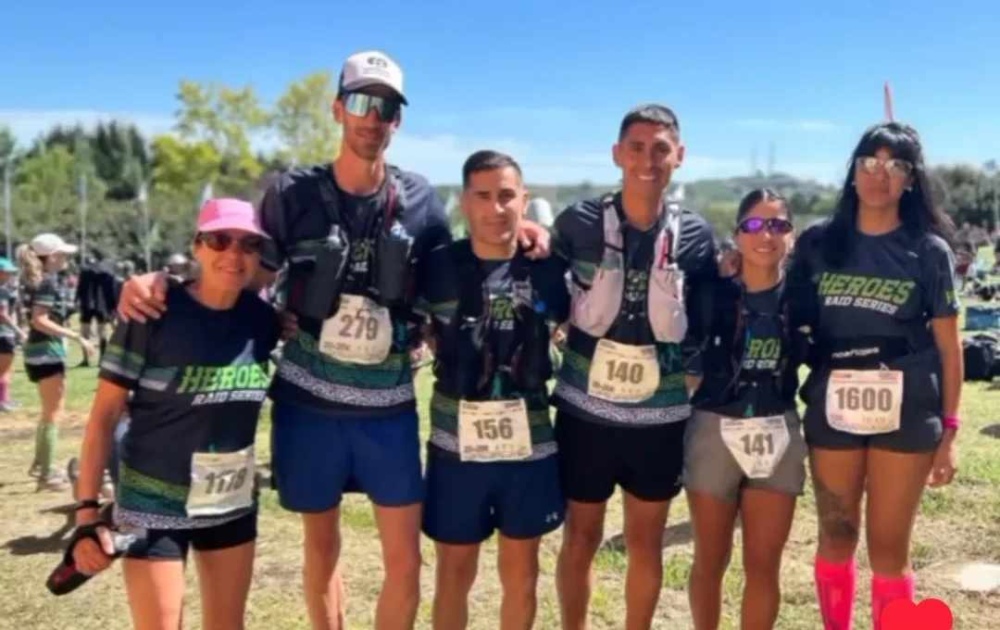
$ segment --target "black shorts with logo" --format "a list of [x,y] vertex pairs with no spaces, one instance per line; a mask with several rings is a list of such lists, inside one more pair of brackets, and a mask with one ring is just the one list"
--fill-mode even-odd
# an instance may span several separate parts
[[677,496],[682,488],[681,476],[683,471],[684,437],[687,421],[649,427],[631,427],[603,424],[579,418],[560,410],[556,416],[555,435],[559,450],[560,473],[565,495],[569,500],[587,503],[598,503],[606,501],[612,496],[616,485],[637,498],[647,501],[667,501]]
[[148,529],[146,535],[131,546],[126,554],[127,558],[142,559],[173,560],[185,560],[191,547],[198,551],[214,551],[233,547],[257,540],[258,511],[255,510],[243,516],[216,526],[188,529]]

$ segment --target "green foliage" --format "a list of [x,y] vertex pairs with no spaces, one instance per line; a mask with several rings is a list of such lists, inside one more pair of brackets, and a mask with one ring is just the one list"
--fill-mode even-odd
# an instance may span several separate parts
[[997,172],[995,163],[990,162],[982,169],[967,165],[944,166],[933,169],[931,173],[932,185],[936,200],[942,204],[958,225],[968,222],[974,225],[989,226],[996,229],[997,216],[1000,211],[1000,173]]
[[278,100],[272,118],[272,126],[285,147],[282,153],[286,161],[297,164],[313,164],[331,160],[335,156],[339,143],[338,127],[332,119],[331,106],[335,96],[330,72],[316,72],[289,85],[284,95]]

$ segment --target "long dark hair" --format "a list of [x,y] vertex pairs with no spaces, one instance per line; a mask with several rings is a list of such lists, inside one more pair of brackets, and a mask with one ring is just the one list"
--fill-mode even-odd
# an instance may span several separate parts
[[842,267],[852,254],[860,199],[854,186],[857,157],[875,155],[879,149],[887,149],[895,158],[909,161],[914,165],[911,188],[904,192],[899,203],[899,216],[904,229],[915,236],[933,233],[945,239],[950,245],[953,241],[954,225],[949,216],[934,203],[920,138],[916,130],[908,125],[896,122],[889,122],[875,125],[866,130],[852,154],[848,167],[848,172],[833,215],[828,225],[822,246],[823,256],[826,262],[834,267]]

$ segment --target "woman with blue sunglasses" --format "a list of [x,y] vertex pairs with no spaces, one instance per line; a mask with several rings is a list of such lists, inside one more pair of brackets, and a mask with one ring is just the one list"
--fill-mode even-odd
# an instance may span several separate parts
[[792,524],[796,501],[804,486],[806,449],[794,400],[797,387],[798,348],[803,347],[789,323],[782,271],[793,241],[791,213],[784,199],[771,189],[757,189],[746,195],[739,205],[734,239],[739,257],[738,273],[706,287],[694,300],[687,342],[690,375],[701,379],[692,398],[694,414],[685,434],[685,485],[694,528],[695,558],[688,589],[695,629],[717,629],[720,620],[722,580],[730,558],[736,519],[741,518],[745,580],[742,608],[742,628],[772,628],[776,620],[780,601],[779,576],[782,553]]

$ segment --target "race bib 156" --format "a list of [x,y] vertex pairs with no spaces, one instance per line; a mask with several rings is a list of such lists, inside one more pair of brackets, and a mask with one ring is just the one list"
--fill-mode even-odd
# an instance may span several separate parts
[[525,401],[520,399],[499,401],[460,401],[458,431],[460,460],[465,461],[474,461],[481,462],[525,459],[532,454],[532,446],[530,429]]

